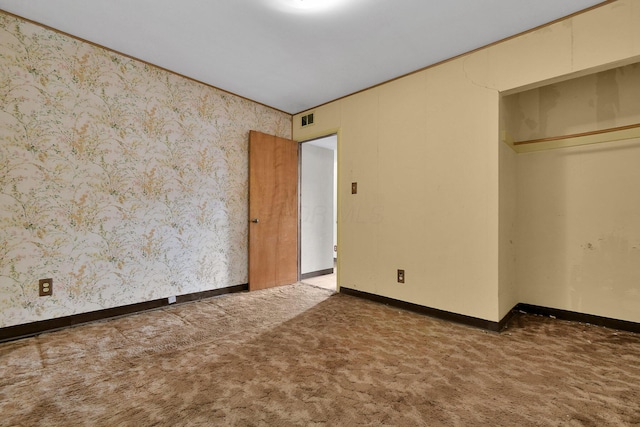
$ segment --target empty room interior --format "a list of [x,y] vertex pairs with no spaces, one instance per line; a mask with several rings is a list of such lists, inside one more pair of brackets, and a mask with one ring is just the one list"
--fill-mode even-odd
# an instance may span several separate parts
[[459,0],[443,5],[411,0],[291,0],[98,3],[0,0],[0,426],[7,425],[532,425],[639,425],[640,411],[640,3],[636,0],[544,2]]

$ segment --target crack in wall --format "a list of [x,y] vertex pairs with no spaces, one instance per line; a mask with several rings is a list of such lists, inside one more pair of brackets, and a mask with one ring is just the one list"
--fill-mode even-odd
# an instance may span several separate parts
[[471,56],[467,56],[467,57],[463,59],[462,68],[463,71],[465,75],[465,78],[475,86],[497,92],[498,93],[500,92],[497,88],[489,86],[485,84],[483,84],[477,81],[471,77],[468,70],[467,69],[467,63],[471,58]]

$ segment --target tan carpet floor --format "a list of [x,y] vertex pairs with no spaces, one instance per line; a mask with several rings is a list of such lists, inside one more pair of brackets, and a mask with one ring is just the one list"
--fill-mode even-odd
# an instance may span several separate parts
[[310,286],[298,284],[270,290],[230,295],[77,327],[0,345],[0,426],[348,426],[371,425],[408,426],[640,426],[640,335],[582,324],[523,314],[514,319],[507,331],[497,334],[439,320]]

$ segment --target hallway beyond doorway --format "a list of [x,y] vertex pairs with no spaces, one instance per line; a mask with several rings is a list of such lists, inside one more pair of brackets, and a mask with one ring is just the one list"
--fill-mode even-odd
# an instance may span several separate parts
[[336,272],[338,267],[334,264],[333,273],[301,280],[300,282],[304,284],[318,287],[326,289],[337,292],[337,276]]

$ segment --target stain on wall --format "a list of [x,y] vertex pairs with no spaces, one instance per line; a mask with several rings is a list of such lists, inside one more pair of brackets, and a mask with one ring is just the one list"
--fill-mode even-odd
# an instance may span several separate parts
[[[250,129],[290,138],[291,119],[289,115],[1,13],[0,17],[0,327],[7,326],[155,299],[247,283],[248,133]],[[53,297],[38,298],[38,278],[53,277]]]
[[517,251],[516,272],[522,302],[637,322],[640,320],[640,192],[637,185],[640,180],[640,138],[622,141],[521,154],[517,155],[517,188],[518,196]]
[[[596,88],[595,92],[596,120],[597,123],[615,123],[616,118],[620,112],[620,106],[619,87],[617,79],[617,74],[623,71],[614,69],[596,74]],[[640,83],[640,75],[639,80]]]
[[517,93],[503,97],[503,113],[506,129],[515,141],[523,141],[568,135],[640,123],[640,64],[636,63]]
[[[574,307],[594,307],[610,300],[614,294],[622,297],[619,305],[622,312],[631,313],[638,310],[638,302],[640,302],[640,287],[635,285],[640,282],[640,241],[636,240],[632,241],[626,236],[615,234],[611,234],[599,238],[594,242],[588,242],[581,246],[583,251],[581,260],[572,268],[570,302]],[[592,288],[592,292],[587,293],[582,290],[586,287]]]

